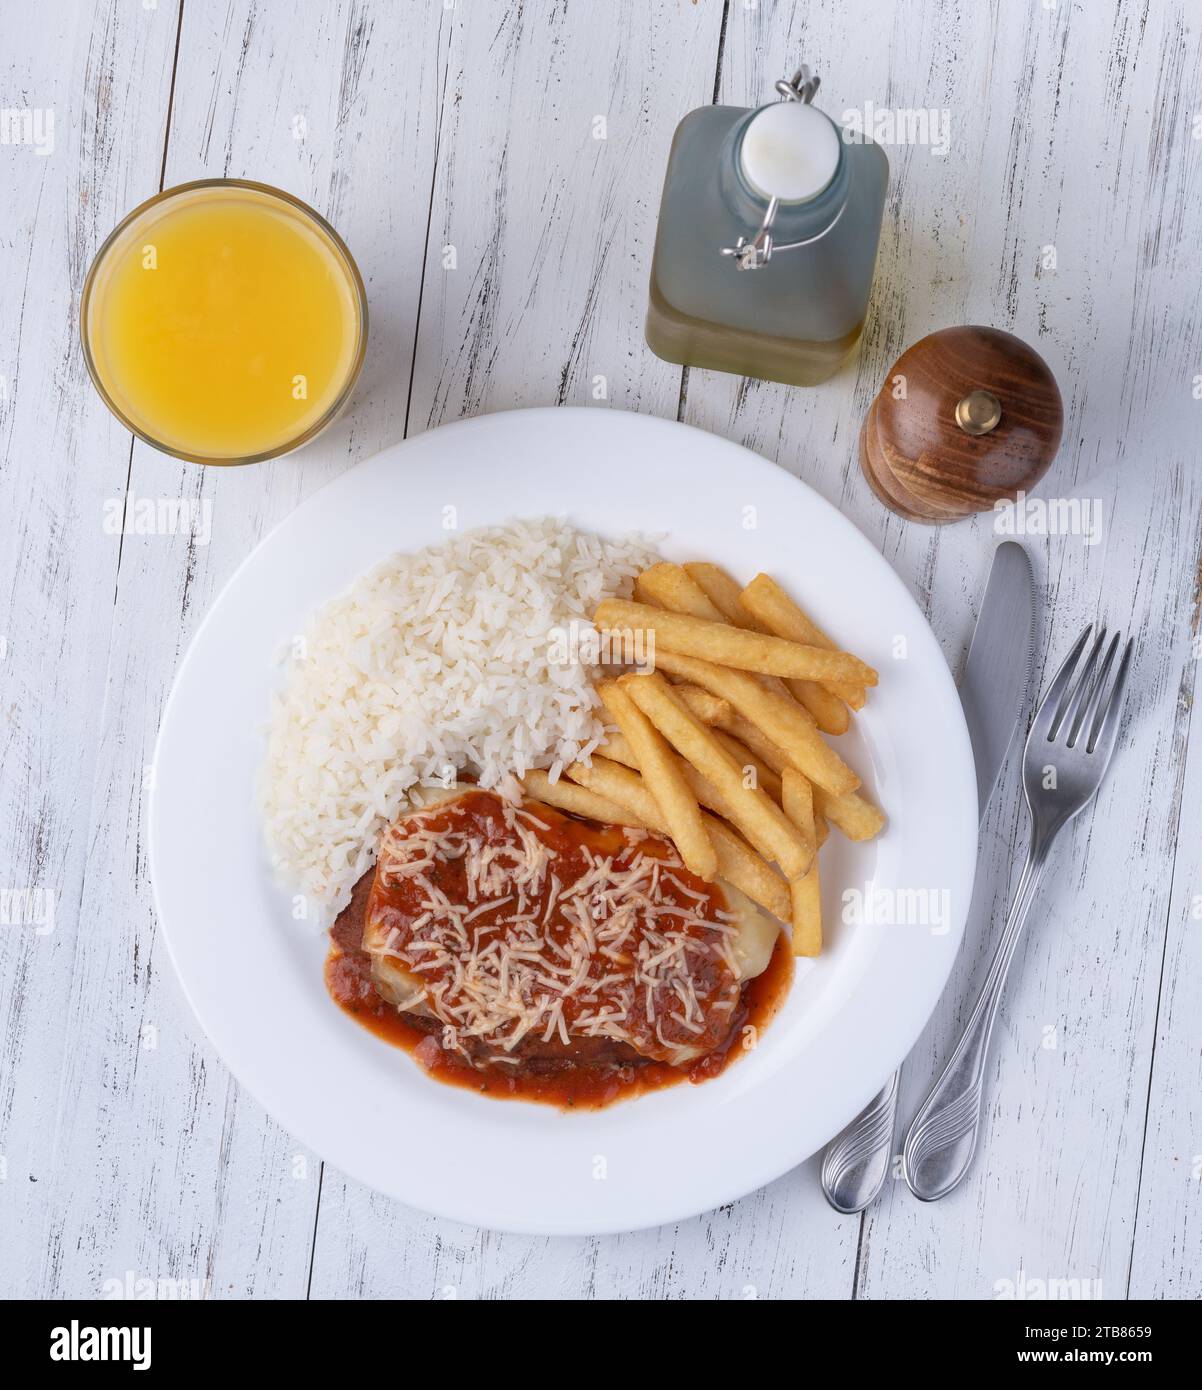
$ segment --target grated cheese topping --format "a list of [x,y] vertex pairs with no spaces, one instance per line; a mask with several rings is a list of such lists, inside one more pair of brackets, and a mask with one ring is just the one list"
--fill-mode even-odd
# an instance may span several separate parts
[[383,837],[364,941],[374,953],[394,959],[419,986],[403,1006],[427,1010],[442,1023],[442,1045],[477,1063],[518,1064],[526,1055],[548,1056],[547,1046],[569,1057],[578,1039],[606,1039],[629,1046],[644,1057],[679,1065],[714,1049],[728,1037],[741,993],[734,948],[738,927],[720,889],[688,872],[670,840],[650,832],[632,836],[626,828],[588,826],[539,803],[520,804],[478,788],[402,818]]

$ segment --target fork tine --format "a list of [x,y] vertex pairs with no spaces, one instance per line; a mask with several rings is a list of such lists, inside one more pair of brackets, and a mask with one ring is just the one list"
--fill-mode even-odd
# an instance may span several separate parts
[[1122,633],[1118,630],[1111,639],[1096,678],[1092,683],[1089,701],[1083,700],[1074,718],[1068,736],[1067,745],[1074,748],[1083,729],[1089,730],[1096,723],[1103,696],[1106,690],[1109,673],[1117,650],[1122,639]]
[[1047,692],[1037,709],[1032,725],[1031,735],[1051,739],[1053,722],[1057,715],[1062,699],[1078,660],[1092,629],[1092,625],[1087,625],[1060,667]]
[[1087,657],[1073,684],[1071,691],[1064,697],[1050,733],[1050,738],[1056,739],[1061,730],[1067,726],[1070,730],[1070,737],[1067,741],[1071,747],[1071,730],[1078,723],[1089,696],[1094,689],[1099,655],[1106,638],[1106,629],[1103,625],[1098,630],[1095,640]]
[[1087,747],[1089,753],[1099,752],[1103,758],[1104,764],[1108,762],[1113,751],[1124,706],[1124,691],[1133,654],[1134,639],[1128,639],[1105,709],[1099,711],[1094,722]]

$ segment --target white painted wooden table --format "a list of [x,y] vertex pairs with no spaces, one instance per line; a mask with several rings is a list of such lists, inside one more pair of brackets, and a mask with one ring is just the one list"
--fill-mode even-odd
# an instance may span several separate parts
[[[1202,1295],[1202,735],[1190,743],[1202,550],[1202,19],[1193,1],[1049,0],[814,0],[392,0],[258,4],[250,0],[0,0],[0,197],[0,786],[0,887],[53,893],[53,931],[8,920],[0,936],[0,1295],[94,1295],[132,1278],[195,1280],[213,1297],[991,1297],[1019,1278],[1097,1280],[1105,1297]],[[1042,496],[1102,500],[1101,536],[1028,536],[1044,596],[1039,666],[1055,661],[1087,619],[1130,623],[1141,636],[1129,738],[1095,808],[1067,836],[1021,947],[990,1064],[985,1158],[950,1200],[922,1207],[896,1181],[864,1219],[837,1217],[820,1198],[813,1161],[744,1201],[672,1228],[606,1239],[523,1239],[458,1227],[384,1200],[303,1152],[234,1083],[189,1016],[155,927],[144,854],[145,781],[161,710],[180,656],[215,593],[264,531],[330,478],[387,444],[464,415],[524,405],[581,402],[675,416],[746,443],[804,479],[854,518],[911,586],[958,670],[994,545],[991,519],[925,530],[886,514],[869,493],[854,458],[858,424],[886,369],[903,348],[933,328],[965,321],[1008,328],[1034,343],[1059,375],[1067,408],[1064,446]],[[341,229],[363,268],[373,313],[369,359],[352,410],[301,456],[245,470],[200,470],[132,444],[88,384],[74,322],[89,258],[124,211],[162,187],[204,175],[261,178],[308,199]],[[947,109],[950,148],[896,147],[870,321],[859,363],[816,392],[674,369],[649,354],[640,331],[660,181],[674,122],[701,102],[755,103],[804,56],[822,72],[822,106]],[[951,1042],[985,958],[1025,834],[1013,757],[988,816],[975,926],[944,999],[903,1078],[902,1113],[910,1114]],[[111,534],[103,517],[127,495],[211,501],[212,537]]]

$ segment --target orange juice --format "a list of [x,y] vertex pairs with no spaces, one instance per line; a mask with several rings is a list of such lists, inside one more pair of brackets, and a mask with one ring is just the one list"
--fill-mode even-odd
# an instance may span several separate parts
[[90,272],[81,311],[85,355],[96,385],[114,412],[137,434],[165,451],[199,462],[238,463],[274,456],[305,442],[330,421],[347,398],[362,363],[366,338],[366,302],[361,280],[349,252],[332,228],[302,203],[265,186],[234,181],[207,181],[170,190],[134,211],[105,243]]

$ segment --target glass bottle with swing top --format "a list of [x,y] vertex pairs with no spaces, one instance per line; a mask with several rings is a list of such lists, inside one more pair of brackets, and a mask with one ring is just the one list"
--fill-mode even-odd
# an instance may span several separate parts
[[843,130],[811,103],[820,81],[803,65],[791,80],[775,84],[781,99],[753,110],[729,106],[708,106],[687,113],[675,131],[664,184],[651,277],[646,339],[653,352],[668,361],[804,386],[815,385],[831,377],[854,352],[863,330],[878,246],[889,167],[882,149],[861,134]]

